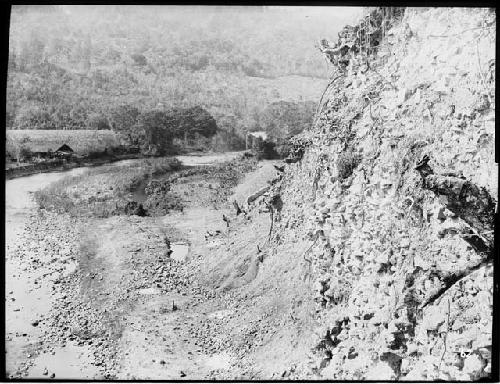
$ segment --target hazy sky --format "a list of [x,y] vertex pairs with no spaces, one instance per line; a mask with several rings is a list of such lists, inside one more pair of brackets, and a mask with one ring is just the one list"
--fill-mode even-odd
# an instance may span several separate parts
[[320,14],[325,16],[329,14],[336,17],[345,19],[348,21],[355,19],[360,16],[363,8],[361,7],[351,7],[329,6],[270,6],[269,9],[291,9],[304,11],[304,15],[316,15]]
[[[331,15],[332,17],[345,19],[348,22],[357,19],[361,14],[363,7],[352,7],[330,6],[265,6],[264,8],[275,10],[281,10],[285,11],[290,10],[303,12],[305,16],[312,15],[310,16],[325,15],[323,16]],[[171,7],[179,10],[183,8],[186,10],[194,10],[199,11],[204,9],[202,8],[211,9],[215,8],[211,6],[165,6],[163,7]],[[244,6],[240,7],[236,6],[217,6],[218,11],[224,9],[236,11],[239,7],[243,11],[246,9],[251,9],[251,6]],[[79,6],[71,5],[62,5],[61,8],[68,12],[78,11]],[[145,6],[135,5],[138,7],[148,7],[150,6]],[[161,6],[154,6],[160,8],[164,8]],[[86,7],[96,7],[94,6],[83,6]]]

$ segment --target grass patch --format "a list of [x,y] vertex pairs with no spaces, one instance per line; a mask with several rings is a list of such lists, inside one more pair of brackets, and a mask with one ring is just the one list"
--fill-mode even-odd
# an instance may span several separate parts
[[243,157],[219,164],[189,169],[176,173],[175,178],[182,178],[186,181],[194,182],[198,180],[205,182],[209,181],[218,186],[209,192],[209,203],[216,207],[225,204],[232,193],[232,188],[234,188],[245,174],[255,169],[258,162],[255,158],[248,158]]
[[144,204],[145,208],[151,216],[162,216],[167,214],[172,210],[176,210],[181,211],[184,209],[184,205],[183,201],[180,196],[174,193],[170,192],[164,193],[155,193],[149,196],[148,197]]
[[224,204],[243,175],[256,167],[257,162],[254,158],[248,159],[243,158],[215,165],[194,167],[181,170],[182,166],[181,162],[176,159],[168,158],[154,158],[135,161],[123,166],[110,165],[102,166],[91,169],[80,175],[66,177],[35,193],[34,198],[40,208],[59,213],[68,213],[73,216],[94,217],[102,218],[116,215],[131,214],[130,204],[134,199],[130,194],[150,180],[145,189],[146,199],[142,204],[148,215],[157,216],[165,215],[172,210],[184,210],[184,201],[177,193],[170,190],[170,186],[180,179],[184,182],[189,179],[212,180],[216,181],[217,188],[206,193],[210,203],[217,205]]
[[34,196],[39,208],[61,213],[68,213],[75,216],[107,217],[124,213],[124,208],[129,199],[127,195],[152,175],[160,175],[179,170],[182,165],[179,160],[170,158],[157,158],[155,159],[144,159],[127,165],[117,166],[109,165],[91,169],[78,176],[68,176],[50,185],[46,188],[35,192]]

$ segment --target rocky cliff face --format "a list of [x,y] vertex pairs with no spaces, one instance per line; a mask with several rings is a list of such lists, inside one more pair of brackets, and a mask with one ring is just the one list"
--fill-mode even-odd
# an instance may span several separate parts
[[273,240],[277,245],[294,238],[308,242],[310,246],[303,256],[306,274],[315,290],[317,321],[314,373],[325,379],[420,380],[473,380],[491,376],[493,276],[493,225],[497,201],[497,166],[494,153],[495,131],[495,12],[487,9],[410,9],[382,28],[381,37],[363,58],[363,47],[338,53],[344,55],[339,71],[325,92],[315,124],[303,137],[299,160],[288,165],[280,185],[273,187],[283,203],[276,218]]

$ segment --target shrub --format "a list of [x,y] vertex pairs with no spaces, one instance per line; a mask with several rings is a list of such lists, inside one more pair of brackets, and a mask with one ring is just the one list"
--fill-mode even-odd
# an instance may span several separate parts
[[277,139],[277,143],[275,149],[279,158],[285,158],[289,155],[291,150],[291,146],[288,140],[282,139]]
[[96,113],[91,113],[88,118],[87,125],[88,123],[88,128],[92,130],[108,130],[111,128],[110,127],[106,118],[106,117]]
[[312,143],[311,139],[303,133],[298,135],[291,137],[288,142],[288,156],[291,158],[301,159],[304,155],[306,148],[310,146]]
[[278,138],[284,138],[299,134],[305,129],[309,127],[312,123],[316,107],[316,103],[310,101],[306,102],[279,101],[269,104],[261,113],[259,122],[267,133]]
[[164,193],[155,193],[148,197],[144,204],[144,208],[148,211],[149,214],[155,216],[159,216],[167,214],[172,210],[178,210],[182,211],[184,207],[182,200],[177,194],[170,192]]
[[15,118],[14,123],[17,129],[37,129],[41,130],[52,129],[54,128],[54,123],[51,116],[44,108],[39,105],[33,104],[29,104],[21,107],[17,113]]
[[351,176],[356,167],[358,166],[361,161],[361,157],[359,154],[355,153],[351,150],[346,151],[340,154],[337,161],[338,177],[343,180]]
[[98,159],[106,157],[107,154],[105,152],[97,151],[89,151],[87,155],[88,159]]
[[265,159],[273,159],[279,157],[275,149],[276,145],[274,142],[268,140],[264,140],[261,138],[256,138],[252,144],[252,149],[256,154],[258,160]]
[[164,174],[168,172],[176,171],[182,168],[182,162],[175,158],[162,158],[156,159],[152,162],[151,167],[151,174],[156,175]]
[[22,145],[19,150],[19,159],[22,160],[28,160],[32,157],[32,153],[29,147]]
[[147,65],[147,60],[145,56],[139,53],[134,53],[136,54],[132,54],[131,57],[133,60],[135,65],[142,66]]

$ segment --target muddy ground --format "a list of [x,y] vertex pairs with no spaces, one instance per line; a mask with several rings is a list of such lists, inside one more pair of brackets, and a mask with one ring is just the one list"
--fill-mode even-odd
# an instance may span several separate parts
[[[270,292],[264,281],[254,285],[263,258],[259,258],[256,243],[264,250],[270,222],[269,214],[257,202],[247,209],[249,214],[236,216],[232,201],[236,200],[244,207],[246,197],[276,177],[275,162],[267,161],[243,169],[249,173],[240,175],[236,188],[219,174],[213,178],[205,171],[184,173],[171,185],[171,191],[182,197],[184,209],[161,216],[145,217],[120,215],[103,218],[83,218],[31,208],[26,224],[10,254],[12,268],[8,272],[6,317],[17,320],[7,324],[7,375],[17,378],[147,379],[264,379],[289,375],[295,361],[303,360],[307,351],[301,346],[308,337],[286,326],[298,322],[280,298],[284,293],[276,286]],[[29,289],[23,298],[20,289],[9,288],[22,277]],[[207,165],[215,160],[199,158],[197,163]]]

